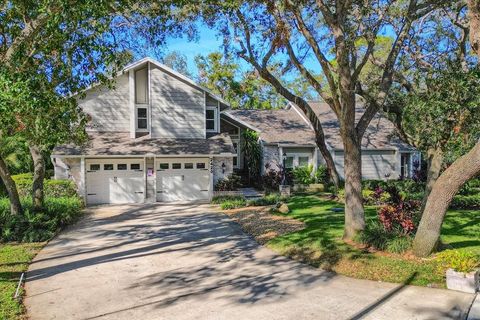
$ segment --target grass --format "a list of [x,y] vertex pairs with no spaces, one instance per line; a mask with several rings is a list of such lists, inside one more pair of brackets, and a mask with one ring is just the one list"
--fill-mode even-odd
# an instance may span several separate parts
[[[13,298],[21,273],[27,270],[29,262],[33,259],[37,252],[43,247],[44,243],[29,243],[15,244],[0,244],[0,319],[13,320],[22,319],[24,315],[24,307],[21,302]],[[23,294],[23,289],[21,293]]]
[[[375,253],[349,245],[342,241],[344,221],[344,212],[336,212],[331,210],[335,208],[343,208],[343,205],[333,201],[326,200],[314,195],[304,195],[291,197],[288,204],[291,211],[287,216],[297,219],[305,223],[306,228],[300,231],[287,234],[268,241],[267,246],[280,253],[316,266],[332,270],[338,273],[357,278],[391,282],[402,283],[409,279],[410,284],[424,286],[445,287],[444,270],[432,259],[420,259],[407,255],[402,255]],[[465,249],[474,252],[480,252],[480,217],[477,212],[469,210],[448,211],[442,232],[442,240],[448,247]],[[376,208],[371,205],[366,208],[366,219],[374,219],[376,215]]]

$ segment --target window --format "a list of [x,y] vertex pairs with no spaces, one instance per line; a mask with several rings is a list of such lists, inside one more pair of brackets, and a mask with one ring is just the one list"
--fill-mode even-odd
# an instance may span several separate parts
[[162,171],[163,170],[169,169],[169,163],[160,163],[159,167]]
[[137,164],[130,164],[130,169],[133,170],[140,170],[140,164],[136,163]]
[[100,170],[100,164],[90,164],[90,170],[92,171],[96,171]]
[[114,169],[114,165],[112,164],[104,164],[104,170],[112,170]]
[[118,164],[117,166],[117,170],[127,170],[127,164]]
[[292,156],[287,156],[285,159],[285,168],[293,168],[294,166],[294,157]]
[[143,130],[147,130],[148,128],[148,113],[147,108],[140,107],[142,108],[136,108],[137,112],[137,129]]
[[238,167],[239,165],[238,160],[239,150],[238,146],[238,142],[233,142],[233,146],[236,154],[238,155],[234,157],[233,158],[233,165],[234,167]]
[[199,169],[204,169],[206,168],[206,164],[204,163],[196,163],[196,168]]
[[147,104],[148,102],[148,68],[142,68],[144,69],[136,70],[135,73],[135,103],[138,104]]
[[193,163],[185,163],[184,165],[184,169],[193,169]]
[[206,110],[206,131],[209,132],[217,132],[217,118],[216,120],[217,112],[217,108],[215,107],[207,107]]
[[309,164],[309,157],[305,156],[299,156],[298,159],[298,166],[302,167],[310,165]]
[[172,163],[172,169],[181,169],[181,163]]

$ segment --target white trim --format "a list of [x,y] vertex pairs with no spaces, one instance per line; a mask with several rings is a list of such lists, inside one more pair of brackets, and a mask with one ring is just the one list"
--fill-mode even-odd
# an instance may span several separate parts
[[207,118],[206,115],[207,111],[212,110],[214,111],[214,120],[213,118],[214,124],[214,129],[207,129],[206,127],[206,132],[210,132],[217,133],[219,130],[219,119],[218,107],[212,106],[206,106],[205,119],[205,128],[207,120],[210,121],[212,121],[212,119],[207,119]]
[[[234,153],[229,153],[213,154],[215,155],[209,154],[168,154],[170,155],[161,154],[157,155],[152,153],[153,154],[148,154],[148,157],[171,158],[186,158],[209,157],[234,157],[237,155]],[[50,157],[59,159],[66,158],[80,158],[85,157],[83,158],[88,159],[119,158],[142,158],[146,155],[142,154],[140,155],[53,155]]]
[[144,63],[148,62],[169,73],[181,79],[195,87],[209,94],[213,97],[218,101],[230,107],[228,103],[220,97],[216,95],[206,88],[201,86],[191,79],[176,71],[154,59],[149,57],[144,58],[139,60],[133,63],[126,66],[123,70],[123,72],[129,71],[130,69],[134,69],[143,64]]
[[249,124],[244,121],[237,118],[229,113],[228,114],[228,110],[225,110],[220,113],[223,114],[231,118],[232,120],[237,122],[251,130],[256,131],[260,133],[261,131],[261,130]]
[[135,137],[136,126],[135,105],[135,79],[134,70],[131,70],[128,75],[129,79],[129,99],[130,121],[130,138],[134,139]]
[[147,66],[148,67],[147,74],[148,95],[149,99],[148,100],[148,109],[147,113],[148,117],[148,125],[147,125],[149,132],[150,136],[152,133],[152,125],[151,127],[152,119],[152,111],[151,113],[152,107],[152,96],[151,77],[151,66],[149,62]]
[[204,128],[203,133],[204,131],[204,136],[205,140],[207,138],[206,123],[206,115],[207,99],[207,94],[208,93],[204,92],[204,109],[203,113],[204,117],[204,121],[203,124]]
[[[135,107],[135,132],[150,132],[150,114],[149,105],[147,104],[136,104]],[[138,114],[138,110],[139,108],[146,109],[147,113],[146,118],[140,118],[142,119],[146,119],[147,123],[147,128],[139,128],[138,125],[138,119],[139,121]]]
[[298,106],[290,102],[287,104],[291,106],[304,121],[310,128],[312,130],[314,130],[314,128],[310,121],[309,120],[304,113],[301,110],[300,111]]
[[[226,119],[220,119],[221,122],[222,120],[237,128],[238,130],[238,135],[240,138],[240,134],[241,128],[237,125]],[[231,136],[230,132],[229,134],[228,132],[227,134]],[[221,127],[220,130],[221,132]]]
[[[237,164],[232,166],[234,167],[233,168],[239,169],[240,167],[240,138],[236,139],[231,139],[232,141],[232,146],[235,142],[237,145],[237,155],[236,155],[237,160]],[[235,156],[233,157],[234,159],[235,157]]]

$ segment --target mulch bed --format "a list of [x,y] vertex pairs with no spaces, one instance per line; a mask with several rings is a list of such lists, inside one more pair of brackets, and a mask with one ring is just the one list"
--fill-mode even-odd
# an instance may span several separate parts
[[240,225],[243,231],[253,236],[258,243],[263,244],[276,237],[289,233],[301,230],[305,228],[305,226],[303,222],[287,217],[275,215],[270,212],[270,207],[250,207],[246,208],[242,208],[222,211]]

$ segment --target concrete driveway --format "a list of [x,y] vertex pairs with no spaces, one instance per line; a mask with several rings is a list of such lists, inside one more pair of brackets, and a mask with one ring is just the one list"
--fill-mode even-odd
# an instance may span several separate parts
[[206,205],[166,205],[153,204],[140,206],[116,206],[91,209],[93,213],[69,230],[65,231],[46,246],[35,259],[27,275],[25,301],[30,319],[143,319],[328,319],[460,319],[464,317],[473,299],[472,295],[449,291],[352,279],[319,270],[276,255],[266,248],[259,246],[226,217]]

